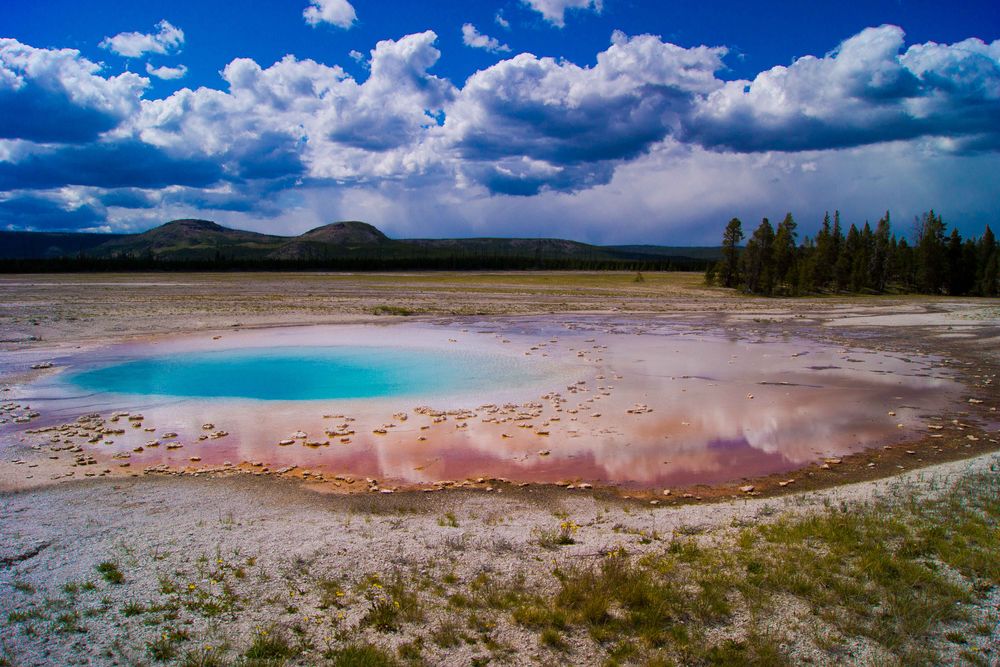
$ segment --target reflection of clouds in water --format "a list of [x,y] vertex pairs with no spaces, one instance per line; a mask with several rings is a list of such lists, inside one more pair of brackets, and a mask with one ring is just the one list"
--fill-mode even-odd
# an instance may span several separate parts
[[[488,395],[460,398],[469,409],[485,402],[537,401],[540,394],[558,390],[566,401],[560,414],[545,400],[545,415],[532,420],[537,429],[520,429],[515,422],[482,424],[483,412],[459,430],[454,419],[419,430],[432,420],[413,412],[414,405],[428,403],[440,408],[457,407],[456,402],[415,397],[369,401],[290,403],[221,401],[187,401],[143,409],[149,425],[180,432],[186,448],[169,453],[162,448],[133,455],[133,469],[169,460],[182,467],[193,454],[201,457],[204,465],[260,460],[273,469],[291,465],[363,477],[423,482],[479,476],[531,481],[585,480],[675,484],[720,481],[792,468],[827,454],[844,454],[910,434],[920,426],[916,411],[900,407],[919,404],[921,413],[938,410],[955,396],[955,382],[917,374],[935,374],[927,361],[825,346],[799,339],[752,344],[716,336],[646,336],[561,332],[559,343],[546,346],[547,361],[561,364],[560,375],[528,388],[506,391],[502,399]],[[522,320],[522,334],[503,333],[514,342],[502,346],[496,336],[464,336],[457,326],[403,325],[396,327],[345,327],[248,332],[239,340],[249,345],[363,341],[388,343],[409,336],[411,344],[439,344],[455,350],[450,337],[478,349],[502,347],[505,353],[519,354],[550,335],[532,331]],[[313,439],[326,440],[323,430],[341,421],[321,417],[326,412],[357,417],[350,445],[331,437],[329,447],[277,446],[278,441],[301,429]],[[151,435],[131,432],[100,451],[125,453]],[[196,443],[202,424],[210,422],[230,432],[229,438]],[[410,419],[381,436],[371,433],[401,409],[410,413]],[[565,385],[586,377],[586,391],[570,392]],[[634,415],[626,411],[636,404],[647,404],[653,412]],[[560,419],[545,426],[549,437],[534,434],[544,421],[558,414]],[[581,350],[604,361],[596,363],[575,356]],[[158,349],[186,349],[177,340]],[[609,396],[601,396],[601,386],[613,386]],[[202,349],[214,343],[199,339]]]

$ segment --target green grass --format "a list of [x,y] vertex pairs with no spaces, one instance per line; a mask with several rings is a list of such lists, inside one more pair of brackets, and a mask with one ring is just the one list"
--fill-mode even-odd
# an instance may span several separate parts
[[156,662],[168,662],[178,655],[178,650],[174,642],[165,634],[151,642],[147,642],[146,646],[147,652],[152,660]]
[[133,600],[128,602],[123,606],[121,611],[123,616],[128,617],[137,616],[146,613],[147,609],[145,605]]
[[389,654],[374,646],[367,644],[359,644],[328,651],[324,655],[331,667],[394,667],[399,664]]
[[414,309],[400,306],[383,305],[372,308],[372,314],[379,315],[402,316],[411,316],[420,312]]
[[461,644],[461,629],[459,625],[453,621],[442,621],[430,632],[430,638],[433,643],[439,647],[445,649],[453,648]]
[[333,578],[321,578],[316,581],[320,596],[320,601],[318,607],[321,610],[343,607],[346,601],[346,591],[339,579]]
[[[607,531],[608,539],[651,537],[643,553],[631,553],[619,545],[606,552],[559,550],[561,536],[573,541],[577,526],[564,514],[549,540],[537,540],[518,555],[512,573],[506,563],[473,569],[445,549],[436,561],[406,563],[389,576],[338,571],[318,578],[302,560],[286,573],[289,591],[272,599],[256,601],[250,592],[253,577],[241,580],[221,556],[197,559],[198,572],[175,572],[159,581],[161,598],[139,603],[122,594],[113,605],[110,592],[98,611],[81,583],[58,586],[59,595],[9,611],[7,620],[27,637],[64,633],[96,632],[91,613],[112,613],[104,620],[135,616],[160,637],[146,645],[145,661],[206,667],[225,664],[258,667],[323,660],[334,665],[436,664],[462,650],[482,663],[501,664],[523,649],[554,664],[578,664],[591,658],[606,665],[785,665],[805,655],[818,664],[844,664],[859,643],[870,647],[882,665],[932,665],[950,659],[988,665],[981,649],[996,621],[977,608],[1000,584],[1000,478],[996,472],[967,477],[935,499],[920,498],[904,489],[894,490],[890,499],[863,504],[839,504],[781,517],[775,512],[753,524],[682,528],[663,535],[621,528]],[[242,598],[257,613],[272,613],[285,624],[261,630],[234,649],[222,642]],[[121,570],[110,560],[97,568],[106,581]],[[85,643],[85,639],[67,634],[62,640]]]
[[12,587],[17,591],[26,594],[34,594],[36,590],[34,586],[28,582],[21,580],[14,580],[12,583]]
[[230,664],[217,652],[209,649],[202,648],[187,651],[178,663],[180,667],[226,667]]
[[283,630],[273,626],[268,628],[258,630],[254,633],[251,643],[243,653],[243,657],[248,665],[279,665],[298,654],[299,650],[291,644]]
[[402,623],[422,620],[423,616],[422,607],[414,586],[398,572],[389,583],[384,585],[375,578],[365,595],[371,605],[362,620],[362,624],[383,632],[393,632],[399,630]]
[[555,549],[560,546],[575,544],[575,540],[573,536],[579,527],[570,520],[564,520],[557,529],[552,529],[536,528],[533,533],[539,546],[546,549]]
[[965,605],[1000,582],[1000,532],[995,528],[1000,520],[1000,482],[995,475],[984,475],[963,483],[941,500],[919,502],[904,498],[902,508],[892,508],[883,504],[832,510],[806,518],[784,519],[746,532],[741,536],[739,558],[746,566],[745,587],[765,593],[791,594],[808,604],[811,612],[844,635],[871,639],[910,664],[934,660],[927,642],[941,624],[966,620]]
[[8,613],[8,621],[11,623],[21,623],[33,620],[42,620],[48,618],[48,617],[43,610],[37,607],[33,607],[23,610],[16,610]]
[[125,582],[125,578],[117,563],[112,561],[104,561],[96,566],[96,570],[102,577],[105,581],[114,585],[119,585]]

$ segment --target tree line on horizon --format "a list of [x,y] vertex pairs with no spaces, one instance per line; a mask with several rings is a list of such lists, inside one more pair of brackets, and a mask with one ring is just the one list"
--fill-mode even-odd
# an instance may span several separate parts
[[125,254],[108,257],[92,257],[82,253],[75,256],[34,259],[0,259],[0,274],[21,273],[137,272],[157,271],[172,272],[224,271],[273,272],[324,271],[346,272],[419,271],[521,271],[530,270],[553,271],[703,271],[711,261],[697,258],[651,256],[641,259],[623,259],[572,257],[565,258],[524,255],[453,254],[441,256],[416,256],[386,257],[375,255],[348,256],[332,258],[302,259],[236,258],[218,254],[210,259],[161,259],[147,253],[137,255]]
[[765,217],[742,248],[739,243],[745,238],[741,221],[735,217],[726,225],[722,240],[722,259],[706,268],[706,282],[740,290],[750,294],[791,296],[821,293],[882,293],[893,292],[996,297],[1000,292],[1000,249],[989,225],[980,237],[964,239],[954,227],[949,234],[941,216],[932,210],[918,218],[913,244],[893,232],[888,211],[873,228],[867,221],[861,228],[854,224],[844,233],[838,210],[831,219],[828,212],[815,238],[805,237],[801,244],[797,242],[797,224],[790,212],[775,228]]

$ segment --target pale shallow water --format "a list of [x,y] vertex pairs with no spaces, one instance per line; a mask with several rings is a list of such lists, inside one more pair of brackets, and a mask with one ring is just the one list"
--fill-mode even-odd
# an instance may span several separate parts
[[[206,336],[160,339],[55,360],[69,370],[46,382],[17,389],[43,412],[44,423],[62,423],[86,412],[124,410],[144,413],[143,426],[109,438],[110,444],[85,445],[96,456],[130,453],[131,471],[165,463],[178,468],[258,462],[272,470],[292,465],[311,470],[417,484],[482,476],[533,482],[572,480],[637,487],[715,483],[793,469],[828,456],[837,456],[924,435],[928,417],[954,407],[961,388],[934,359],[839,347],[792,336],[754,337],[656,319],[637,321],[578,317],[569,319],[531,318],[374,326],[307,327],[226,333],[220,341]],[[255,393],[180,396],[149,387],[143,373],[123,374],[115,392],[80,391],[72,373],[102,368],[137,371],[154,359],[202,360],[267,357],[282,349],[291,358],[303,354],[297,373],[306,374],[317,350],[361,346],[373,354],[423,360],[411,389],[317,399],[313,389],[299,396],[278,392],[270,401]],[[134,448],[172,431],[183,449]],[[230,434],[220,439],[199,440],[207,423]],[[299,430],[308,435],[289,447],[276,444]],[[436,417],[417,407],[470,412]],[[353,430],[348,443],[333,434]],[[121,392],[138,388],[150,396]]]

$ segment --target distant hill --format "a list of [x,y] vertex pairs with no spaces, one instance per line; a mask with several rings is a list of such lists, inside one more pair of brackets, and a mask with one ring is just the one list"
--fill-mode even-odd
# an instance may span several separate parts
[[150,256],[160,259],[180,259],[185,260],[212,259],[220,255],[245,258],[264,258],[288,238],[228,228],[206,220],[182,219],[173,221],[139,234],[124,235],[88,250],[87,254],[97,257],[108,257],[117,255]]
[[315,260],[354,251],[368,252],[376,248],[383,248],[393,243],[386,235],[372,225],[357,221],[343,221],[312,229],[297,237],[283,239],[284,243],[270,252],[269,257],[273,259],[296,260]]
[[23,260],[17,265],[30,267],[25,261],[70,258],[96,265],[110,262],[151,263],[220,264],[239,268],[254,264],[279,266],[285,264],[335,267],[345,263],[366,266],[445,268],[526,268],[534,265],[557,266],[561,263],[570,268],[621,265],[681,265],[698,268],[720,256],[719,248],[690,248],[647,245],[599,246],[561,239],[507,238],[391,239],[374,226],[360,221],[342,221],[316,228],[294,237],[278,236],[228,228],[208,220],[182,219],[136,234],[49,233],[45,232],[0,232],[0,260]]
[[125,236],[118,234],[45,232],[0,231],[0,259],[35,259],[74,256]]

